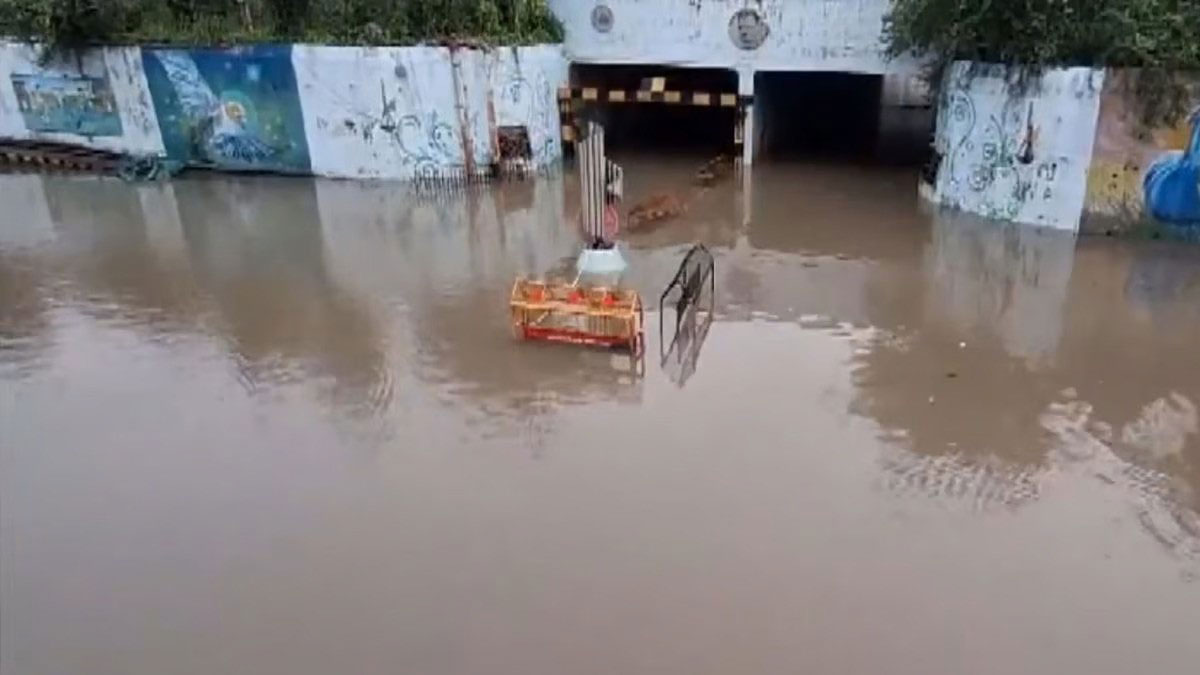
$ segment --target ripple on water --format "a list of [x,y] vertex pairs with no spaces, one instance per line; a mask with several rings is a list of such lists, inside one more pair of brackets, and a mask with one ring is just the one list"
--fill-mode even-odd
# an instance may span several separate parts
[[1118,435],[1109,422],[1093,419],[1094,409],[1091,404],[1074,398],[1075,390],[1062,392],[1067,401],[1052,402],[1042,417],[1042,425],[1054,441],[1052,459],[1064,467],[1082,469],[1119,493],[1133,512],[1144,531],[1174,555],[1189,564],[1191,572],[1200,572],[1200,502],[1195,487],[1164,469],[1183,457],[1184,450],[1197,434],[1196,406],[1185,396],[1174,391],[1143,406],[1138,417],[1122,426]]

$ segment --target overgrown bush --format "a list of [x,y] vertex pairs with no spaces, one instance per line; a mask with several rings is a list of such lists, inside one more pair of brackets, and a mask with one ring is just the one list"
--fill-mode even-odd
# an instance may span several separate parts
[[543,0],[0,0],[0,34],[44,43],[54,48],[70,48],[94,44],[157,43],[210,44],[295,40],[344,44],[406,44],[455,40],[500,44],[520,44],[561,41],[563,30]]
[[894,0],[885,25],[885,37],[892,55],[916,52],[934,57],[935,74],[949,61],[957,59],[1025,66],[1032,72],[1055,66],[1127,67],[1143,69],[1136,81],[1149,124],[1157,118],[1176,116],[1184,94],[1177,73],[1200,70],[1200,0]]
[[94,36],[108,36],[124,34],[136,25],[140,11],[140,0],[0,0],[0,30],[18,37],[35,37],[52,47],[75,46],[92,42]]
[[892,53],[902,53],[913,49],[948,58],[1039,65],[1059,65],[1200,68],[1200,0],[894,0],[886,31]]

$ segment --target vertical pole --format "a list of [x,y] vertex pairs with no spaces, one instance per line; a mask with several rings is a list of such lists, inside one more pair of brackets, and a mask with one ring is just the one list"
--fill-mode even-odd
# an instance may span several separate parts
[[605,165],[604,132],[602,127],[594,122],[587,121],[583,136],[579,143],[580,191],[582,202],[582,212],[584,228],[590,240],[594,240],[603,236]]
[[738,70],[738,87],[742,145],[742,162],[745,167],[749,167],[753,162],[755,133],[754,124],[754,81],[755,73],[751,68]]

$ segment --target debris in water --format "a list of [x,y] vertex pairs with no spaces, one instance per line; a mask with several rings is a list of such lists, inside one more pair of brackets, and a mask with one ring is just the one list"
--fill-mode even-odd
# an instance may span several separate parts
[[635,229],[649,223],[654,223],[669,219],[684,213],[688,206],[673,193],[659,193],[650,196],[638,203],[627,214],[627,224],[630,229]]

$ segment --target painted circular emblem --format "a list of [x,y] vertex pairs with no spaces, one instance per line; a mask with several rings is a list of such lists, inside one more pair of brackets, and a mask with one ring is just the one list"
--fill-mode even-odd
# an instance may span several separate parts
[[755,9],[745,8],[734,13],[730,20],[729,27],[730,38],[735,46],[743,50],[754,50],[761,46],[769,35],[769,26]]
[[606,4],[597,4],[594,8],[591,14],[591,22],[595,30],[602,33],[606,33],[610,31],[613,25],[614,19],[612,10]]

